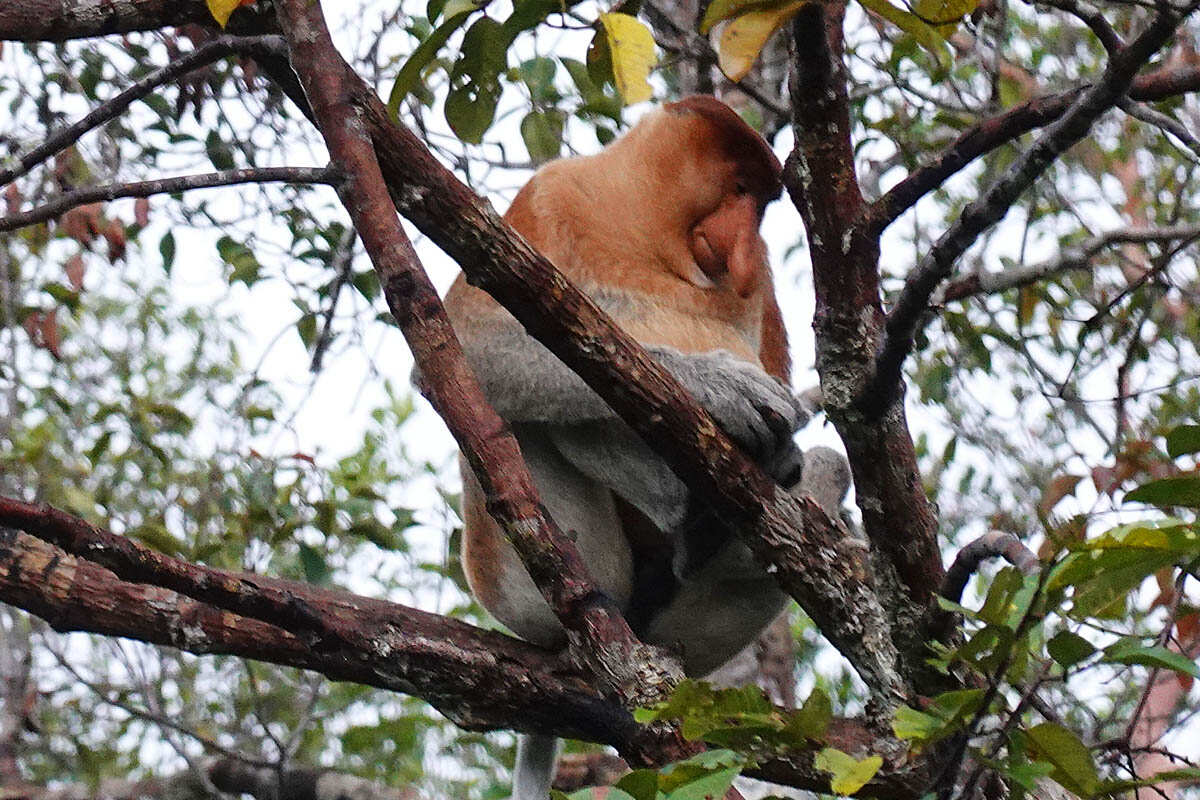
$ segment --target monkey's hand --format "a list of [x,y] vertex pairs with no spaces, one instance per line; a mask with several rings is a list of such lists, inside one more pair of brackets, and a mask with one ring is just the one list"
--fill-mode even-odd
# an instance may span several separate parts
[[[724,350],[695,354],[684,354],[671,348],[655,347],[650,351],[684,386],[689,392],[714,418],[723,430],[754,458],[775,474],[774,461],[789,450],[796,451],[791,435],[810,418],[802,403],[788,388],[757,365],[743,360]],[[796,460],[788,456],[780,467],[784,474],[792,470],[786,464]],[[787,476],[776,474],[778,480]]]

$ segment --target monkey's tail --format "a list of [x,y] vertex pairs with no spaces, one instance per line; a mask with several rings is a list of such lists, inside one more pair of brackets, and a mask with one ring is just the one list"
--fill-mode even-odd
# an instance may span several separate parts
[[519,734],[514,772],[512,800],[547,800],[555,770],[558,753],[558,738],[551,736],[532,734]]

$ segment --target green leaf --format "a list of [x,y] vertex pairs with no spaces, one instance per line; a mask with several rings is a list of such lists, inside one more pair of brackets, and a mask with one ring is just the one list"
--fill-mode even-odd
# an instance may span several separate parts
[[937,741],[960,730],[968,719],[974,716],[981,706],[986,693],[981,689],[949,691],[933,698],[924,712],[903,705],[898,709],[893,719],[892,728],[898,738],[920,742],[923,746]]
[[379,297],[381,289],[377,274],[371,268],[360,272],[354,273],[351,279],[351,283],[360,294],[369,301],[373,301]]
[[216,245],[219,256],[233,269],[227,281],[231,284],[240,280],[250,287],[260,279],[261,265],[253,253],[245,244],[236,241],[228,236],[221,236]]
[[978,5],[978,0],[916,0],[911,7],[914,14],[946,36],[953,32],[962,18],[972,13]]
[[206,135],[205,148],[207,156],[216,169],[221,170],[233,169],[236,165],[232,150],[220,137],[216,131],[211,131]]
[[1069,631],[1061,631],[1047,643],[1047,649],[1052,658],[1064,668],[1068,668],[1090,657],[1097,650],[1092,644],[1082,637]]
[[632,104],[650,99],[654,91],[646,79],[657,62],[653,35],[647,26],[635,17],[620,13],[602,13],[597,21],[600,26],[598,35],[603,34],[611,61],[613,80],[618,91],[626,104]]
[[77,308],[79,303],[79,294],[70,288],[60,283],[54,282],[49,282],[42,285],[41,290],[51,296],[56,302],[73,310]]
[[1181,425],[1170,431],[1166,438],[1168,455],[1173,459],[1185,455],[1200,452],[1200,425]]
[[483,16],[469,28],[464,36],[461,56],[451,72],[451,87],[445,102],[444,111],[447,122],[462,141],[478,144],[494,120],[496,108],[502,92],[498,76],[507,69],[507,49],[509,41],[499,22]]
[[636,800],[655,800],[658,793],[658,771],[648,769],[640,769],[631,772],[620,779],[614,786],[627,793]]
[[479,7],[473,0],[449,0],[445,6],[446,20],[416,47],[402,66],[389,93],[387,105],[389,112],[394,119],[398,116],[399,106],[416,85],[421,72],[432,60],[454,32],[458,30]]
[[935,58],[942,69],[948,69],[951,65],[951,55],[945,38],[933,27],[911,12],[893,5],[886,0],[859,0],[867,10],[893,24],[912,37],[918,44]]
[[544,57],[538,57],[522,62],[516,70],[530,92],[530,98],[535,106],[541,106],[557,102],[561,97],[555,86],[558,63],[552,59]]
[[900,739],[918,741],[927,741],[933,738],[942,728],[942,721],[937,717],[917,710],[907,706],[900,706],[895,713],[892,724],[893,733]]
[[316,341],[317,333],[317,316],[313,313],[306,313],[300,317],[296,324],[296,330],[304,345],[307,350],[311,350]]
[[516,0],[513,4],[513,11],[503,24],[504,29],[510,41],[523,31],[534,28],[543,22],[551,13],[562,12],[576,4],[579,0],[568,0],[564,2],[557,0]]
[[1051,777],[1071,792],[1086,796],[1092,795],[1099,786],[1098,773],[1090,752],[1076,734],[1056,723],[1046,722],[1029,729],[1026,733],[1033,750],[1031,756],[1051,763],[1054,767]]
[[882,758],[878,756],[870,756],[862,760],[858,760],[839,750],[832,748],[825,748],[816,755],[813,763],[816,768],[832,775],[831,788],[835,794],[844,795],[853,794],[866,785],[883,764]]
[[1126,637],[1103,649],[1102,662],[1145,666],[1166,669],[1200,678],[1200,669],[1192,660],[1181,654],[1158,645],[1144,645],[1141,640],[1131,637]]
[[323,554],[316,549],[304,543],[299,544],[299,559],[307,581],[316,584],[324,584],[328,581],[331,571]]
[[800,739],[819,741],[823,740],[832,717],[832,705],[829,695],[823,690],[815,687],[799,710],[789,715],[785,730],[788,734]]
[[606,93],[593,79],[586,64],[575,59],[561,58],[561,62],[567,70],[580,95],[585,100],[579,111],[581,116],[600,115],[619,123],[622,119],[622,108],[620,98]]
[[176,241],[173,233],[169,231],[160,239],[159,246],[159,250],[163,263],[163,270],[169,276],[172,270],[176,253]]
[[1125,495],[1125,502],[1140,502],[1161,507],[1183,506],[1190,508],[1200,508],[1200,476],[1190,475],[1156,480],[1138,487]]
[[564,121],[560,111],[535,111],[526,115],[520,125],[520,131],[530,157],[536,163],[541,163],[557,157],[560,152]]

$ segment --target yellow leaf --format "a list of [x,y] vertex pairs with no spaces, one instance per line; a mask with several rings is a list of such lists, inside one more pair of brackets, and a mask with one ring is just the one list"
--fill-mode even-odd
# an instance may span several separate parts
[[895,25],[905,32],[913,36],[917,43],[937,59],[939,66],[945,69],[949,69],[951,56],[944,36],[934,27],[912,12],[896,7],[886,0],[859,0],[868,11]]
[[718,48],[718,62],[721,70],[732,81],[739,81],[749,72],[763,47],[772,34],[798,12],[807,0],[792,0],[784,3],[746,12],[726,22],[720,33]]
[[814,758],[814,765],[817,769],[832,774],[831,789],[833,793],[840,795],[851,795],[863,787],[876,773],[882,765],[882,757],[872,756],[862,760],[858,760],[839,750],[832,748],[825,748]]
[[253,4],[254,0],[207,0],[207,6],[214,19],[224,28],[226,25],[231,14],[239,7]]
[[751,10],[756,10],[777,5],[778,0],[714,0],[708,7],[699,27],[699,32],[706,35],[714,25],[720,22],[737,16]]
[[915,0],[911,6],[912,12],[928,24],[937,28],[942,35],[949,36],[962,18],[973,12],[978,5],[978,0]]
[[613,77],[618,91],[627,105],[650,99],[653,91],[647,80],[650,71],[657,61],[653,36],[647,26],[631,15],[619,13],[602,13],[599,19],[606,36],[611,57]]

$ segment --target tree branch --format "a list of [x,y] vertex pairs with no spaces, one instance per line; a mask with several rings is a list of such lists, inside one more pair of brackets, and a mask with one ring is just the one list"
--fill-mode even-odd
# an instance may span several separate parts
[[984,561],[998,556],[1002,557],[1024,574],[1029,575],[1036,574],[1041,565],[1037,557],[1019,538],[1012,534],[992,531],[977,538],[961,549],[947,572],[939,593],[943,597],[956,603],[960,601],[967,582],[978,570]]
[[198,189],[253,183],[283,182],[297,184],[335,184],[338,177],[336,172],[327,167],[267,167],[237,169],[128,183],[117,183],[83,188],[62,194],[45,204],[26,211],[0,217],[0,232],[5,232],[53,219],[73,208],[87,204],[131,197],[147,197],[158,194],[183,192]]
[[79,120],[50,134],[43,142],[17,158],[13,166],[0,170],[0,186],[5,185],[29,172],[32,168],[75,143],[86,133],[119,116],[135,102],[165,84],[231,54],[241,52],[254,53],[283,43],[279,37],[241,37],[222,35],[179,57],[176,61],[146,75],[115,96],[99,105]]
[[[473,730],[510,728],[610,743],[624,749],[637,735],[637,726],[626,712],[565,669],[557,655],[496,632],[485,631],[460,621],[397,604],[258,575],[225,572],[170,559],[174,569],[190,574],[197,583],[235,587],[251,607],[258,596],[260,609],[281,595],[343,634],[314,642],[311,626],[277,619],[272,623],[232,612],[228,607],[206,603],[149,583],[162,577],[142,570],[142,581],[123,581],[108,569],[27,535],[0,527],[0,600],[39,616],[60,632],[77,631],[124,637],[199,654],[225,654],[319,672],[329,677],[422,697],[459,726]],[[51,522],[46,514],[68,515],[6,500],[0,513],[0,525],[37,530]],[[87,548],[90,555],[103,554],[106,546],[97,542]],[[72,524],[88,528],[81,519]]]
[[[259,575],[221,571],[169,558],[54,509],[0,497],[0,600],[44,619],[58,632],[79,631],[126,638],[198,654],[231,655],[320,673],[328,677],[422,697],[458,726],[474,731],[507,728],[610,744],[624,755],[643,753],[659,735],[638,725],[619,704],[604,697],[558,655],[494,631],[486,631],[455,619],[380,600]],[[825,743],[760,761],[760,772],[779,783],[828,792],[828,774],[812,766],[813,755],[826,744],[851,752],[878,739],[878,732],[865,720],[834,718]],[[896,757],[870,783],[884,797],[912,797],[927,778],[927,762]],[[271,617],[280,597],[306,611],[266,620],[236,613],[234,606]],[[222,601],[209,604],[155,584],[161,582],[185,583]],[[339,634],[314,641],[311,621],[316,619]],[[122,564],[134,578],[125,581],[93,559]],[[74,555],[42,539],[65,538],[85,555]]]
[[[1049,124],[1063,115],[1091,85],[1085,85],[1061,93],[1032,99],[998,115],[982,121],[960,134],[953,143],[931,161],[915,170],[872,204],[867,214],[866,225],[874,231],[881,232],[925,195],[939,187],[950,177],[978,158],[1026,133]],[[1200,91],[1200,66],[1183,66],[1157,70],[1137,77],[1129,88],[1129,99],[1140,102],[1154,102],[1185,93]]]
[[[319,4],[304,0],[284,0],[276,5],[292,57],[330,155],[347,177],[339,192],[378,274],[391,309],[413,351],[435,408],[443,416],[489,497],[489,511],[501,523],[538,586],[597,680],[631,706],[661,699],[682,675],[678,664],[637,640],[613,600],[597,589],[573,543],[545,511],[512,433],[486,401],[466,362],[440,302],[400,224],[370,140],[350,99],[357,86],[333,45]],[[663,749],[688,748],[682,741],[663,739]]]
[[1171,36],[1180,22],[1195,8],[1194,4],[1182,9],[1163,3],[1154,19],[1140,35],[1110,60],[1101,80],[1081,93],[1066,112],[976,201],[967,206],[960,217],[938,240],[909,276],[888,318],[885,337],[876,362],[875,376],[860,395],[863,402],[878,406],[887,398],[895,396],[900,384],[903,363],[913,349],[916,333],[923,325],[930,298],[939,284],[948,277],[958,259],[980,234],[1004,217],[1012,204],[1066,150],[1087,135],[1096,119],[1119,102],[1131,87],[1135,74]]
[[905,658],[906,675],[920,675],[926,655],[925,638],[913,623],[932,599],[943,572],[936,539],[937,521],[924,491],[901,401],[893,403],[884,416],[867,418],[853,407],[854,395],[870,374],[883,320],[878,274],[878,238],[861,224],[864,204],[855,173],[846,71],[842,55],[843,3],[829,2],[805,5],[794,19],[790,86],[796,147],[787,162],[783,181],[805,222],[812,259],[816,306],[814,325],[824,406],[846,446],[865,529],[873,549],[884,556],[896,575],[879,577],[879,586],[888,587],[884,607],[891,618],[891,632]]
[[1011,289],[1023,287],[1066,272],[1089,268],[1091,260],[1103,250],[1115,244],[1188,241],[1200,238],[1200,223],[1151,229],[1123,228],[1089,238],[1058,259],[998,272],[979,271],[948,283],[941,293],[940,302],[951,302],[981,295],[997,294]]

